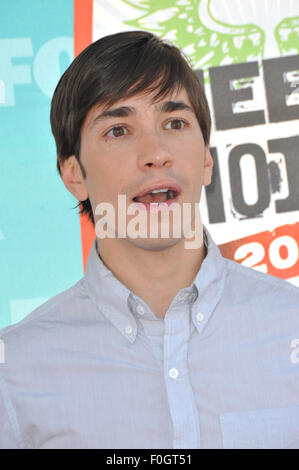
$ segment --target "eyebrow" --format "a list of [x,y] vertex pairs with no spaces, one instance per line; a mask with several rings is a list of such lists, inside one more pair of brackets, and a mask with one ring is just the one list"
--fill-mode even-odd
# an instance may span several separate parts
[[[136,110],[134,107],[126,106],[121,106],[121,107],[109,109],[105,110],[96,116],[91,122],[89,126],[92,129],[96,124],[112,117],[126,117],[136,115]],[[156,105],[156,110],[164,113],[168,113],[173,112],[179,110],[186,110],[191,112],[195,115],[193,108],[183,101],[168,101],[161,103],[163,104]]]
[[165,103],[164,101],[160,107],[160,111],[165,113],[169,112],[173,112],[179,110],[186,110],[190,111],[194,114],[195,114],[193,108],[184,102],[182,101],[166,101]]
[[96,124],[105,120],[112,117],[125,117],[136,114],[136,112],[135,108],[127,106],[124,106],[112,109],[108,109],[102,112],[95,117],[90,124],[90,128],[93,128]]

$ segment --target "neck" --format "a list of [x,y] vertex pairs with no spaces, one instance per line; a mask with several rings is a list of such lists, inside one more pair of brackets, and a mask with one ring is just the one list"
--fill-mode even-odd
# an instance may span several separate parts
[[116,278],[135,294],[144,300],[156,316],[160,318],[164,317],[175,295],[182,289],[191,285],[206,255],[204,242],[199,248],[193,249],[184,249],[184,238],[174,245],[161,250],[149,249],[140,248],[125,239],[117,239],[105,238],[98,241],[97,246],[98,252],[105,265],[109,268]]

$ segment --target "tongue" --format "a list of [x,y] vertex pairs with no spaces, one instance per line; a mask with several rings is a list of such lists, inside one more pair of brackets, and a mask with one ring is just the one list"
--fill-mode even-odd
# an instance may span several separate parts
[[153,195],[148,194],[144,196],[140,197],[136,197],[136,201],[138,202],[145,203],[152,203],[154,202],[159,203],[166,202],[167,200],[167,193],[165,192],[160,192],[162,193],[157,193]]

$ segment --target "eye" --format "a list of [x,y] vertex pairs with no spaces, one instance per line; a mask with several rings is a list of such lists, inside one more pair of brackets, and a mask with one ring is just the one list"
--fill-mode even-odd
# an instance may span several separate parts
[[[173,119],[167,123],[166,128],[176,130],[182,129],[184,128],[186,124],[183,120],[179,119]],[[169,126],[170,124],[170,128]]]
[[126,135],[125,131],[127,132],[126,128],[123,126],[114,126],[113,128],[108,131],[105,135],[112,137],[120,137]]

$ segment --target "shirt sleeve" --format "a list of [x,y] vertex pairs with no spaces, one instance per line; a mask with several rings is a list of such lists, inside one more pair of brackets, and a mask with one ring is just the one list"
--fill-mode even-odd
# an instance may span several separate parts
[[3,379],[0,374],[0,449],[17,449],[24,448],[20,433],[19,427],[17,421],[16,415],[10,399],[6,385]]

